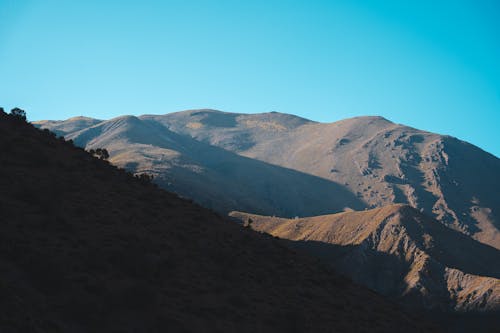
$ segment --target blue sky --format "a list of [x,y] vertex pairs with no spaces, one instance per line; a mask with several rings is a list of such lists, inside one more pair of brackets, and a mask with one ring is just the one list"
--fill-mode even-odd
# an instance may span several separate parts
[[18,106],[26,110],[30,120],[59,119],[82,115],[105,119],[124,114],[166,113],[185,109],[208,108],[247,113],[275,111],[295,114],[318,121],[328,122],[359,115],[381,115],[393,121],[422,129],[459,137],[500,157],[500,2],[493,0],[459,1],[333,1],[224,1],[167,1],[110,1],[0,0],[0,105],[7,109]]

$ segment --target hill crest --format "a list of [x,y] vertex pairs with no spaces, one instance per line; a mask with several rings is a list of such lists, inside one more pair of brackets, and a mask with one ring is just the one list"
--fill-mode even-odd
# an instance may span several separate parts
[[[92,149],[96,144],[109,148],[111,160],[120,153],[119,165],[135,172],[148,169],[164,184],[175,184],[171,189],[183,196],[192,198],[201,204],[224,213],[234,210],[250,211],[266,215],[277,215],[289,217],[335,213],[347,209],[359,209],[380,207],[398,203],[407,204],[432,216],[442,223],[475,239],[500,249],[499,211],[500,201],[497,191],[500,186],[500,159],[458,139],[415,129],[375,116],[357,117],[325,124],[282,113],[240,114],[203,109],[186,111],[163,115],[146,115],[137,117],[142,121],[136,127],[152,126],[143,135],[136,136],[109,129],[99,134],[94,142],[78,141],[78,145],[86,145]],[[306,205],[298,205],[296,200],[287,200],[288,192],[299,198],[304,190],[313,194],[303,186],[286,191],[276,191],[271,194],[269,189],[295,185],[288,180],[270,178],[264,174],[254,175],[252,159],[283,170],[294,170],[302,175],[321,178],[332,191],[329,195],[338,199],[329,203],[324,200],[312,200]],[[43,128],[55,129],[67,138],[74,138],[78,130],[63,132],[63,125],[41,124]],[[232,178],[230,170],[236,170],[246,164],[252,177]],[[195,151],[199,152],[201,148],[214,154],[204,154],[202,159],[193,155]],[[157,138],[162,132],[172,140],[167,144]],[[216,189],[226,187],[233,193],[227,196]],[[258,178],[266,179],[257,189],[253,181]],[[192,177],[192,170],[198,170],[196,183]],[[138,147],[155,153],[147,154],[139,152]],[[209,198],[219,197],[219,205]]]
[[342,272],[356,281],[384,294],[419,307],[450,309],[457,311],[500,311],[500,269],[497,264],[500,260],[500,251],[471,239],[464,235],[442,225],[408,205],[393,205],[385,207],[357,212],[349,212],[305,218],[285,219],[231,211],[230,216],[246,224],[251,221],[250,225],[252,229],[293,241],[293,245],[304,249],[324,259]]

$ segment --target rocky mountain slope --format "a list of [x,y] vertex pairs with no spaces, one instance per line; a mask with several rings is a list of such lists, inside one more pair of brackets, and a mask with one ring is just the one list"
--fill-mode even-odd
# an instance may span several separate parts
[[289,250],[278,241],[225,220],[212,212],[138,179],[72,145],[11,116],[0,113],[0,317],[0,331],[5,332],[302,332],[356,332],[367,331],[390,332],[423,332],[432,330],[418,317],[404,313],[396,306],[374,293],[338,276],[312,259]]
[[[155,174],[160,184],[209,207],[225,212],[236,209],[261,214],[291,217],[316,215],[339,212],[348,208],[357,210],[397,203],[408,204],[434,217],[444,224],[500,250],[500,198],[497,194],[500,187],[500,159],[472,145],[454,138],[422,131],[394,123],[380,117],[359,117],[328,124],[314,122],[291,115],[277,113],[255,114],[239,114],[208,110],[193,110],[162,115],[143,115],[128,123],[129,132],[121,130],[122,118],[88,125],[81,121],[45,122],[37,124],[45,128],[56,129],[79,145],[91,148],[100,146],[110,148],[112,162],[138,172],[145,171]],[[136,135],[130,133],[135,126],[148,128]],[[220,198],[217,204],[212,198]],[[308,186],[313,180],[314,186]]]
[[475,241],[464,235],[448,228],[407,205],[393,205],[360,212],[349,212],[306,218],[289,219],[262,216],[232,211],[231,216],[246,224],[250,223],[251,228],[293,241],[293,246],[302,248],[321,258],[354,280],[383,294],[395,298],[404,304],[446,311],[480,311],[491,312],[500,311],[500,251]]

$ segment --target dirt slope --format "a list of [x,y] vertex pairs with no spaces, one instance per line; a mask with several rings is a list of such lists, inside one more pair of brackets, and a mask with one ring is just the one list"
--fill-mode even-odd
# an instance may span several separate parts
[[328,213],[334,210],[343,210],[346,206],[362,209],[364,204],[342,186],[321,178],[245,157],[220,148],[171,131],[158,122],[154,122],[131,116],[125,116],[101,122],[90,127],[84,127],[65,136],[79,146],[90,148],[106,147],[111,154],[110,163],[140,173],[144,172],[154,175],[155,181],[161,186],[185,197],[192,198],[204,206],[226,213],[236,208],[264,214],[279,214],[285,216],[294,216],[300,214]]
[[431,133],[392,123],[381,117],[359,117],[328,124],[307,124],[282,136],[277,140],[261,142],[241,154],[254,158],[328,179],[346,187],[369,207],[379,207],[395,203],[404,203],[420,209],[443,223],[480,241],[500,249],[499,215],[500,201],[497,191],[500,185],[500,159],[472,145],[454,138]]
[[287,219],[234,212],[230,215],[247,224],[250,218],[252,228],[278,237],[296,241],[295,245],[305,249],[320,257],[342,272],[356,281],[381,293],[417,307],[463,312],[474,311],[500,311],[500,251],[471,239],[460,233],[444,226],[407,205],[394,205],[360,212],[350,212],[307,218]]
[[[141,136],[116,135],[117,128],[105,122],[85,127],[71,126],[75,121],[70,119],[64,128],[64,122],[45,122],[37,125],[51,129],[68,130],[63,134],[88,148],[107,145],[111,148],[112,162],[133,170],[150,169],[163,179],[162,185],[219,211],[238,210],[285,217],[308,216],[339,212],[347,208],[358,210],[367,207],[380,207],[395,203],[408,204],[434,217],[441,222],[484,243],[500,249],[500,198],[497,194],[500,187],[500,159],[472,145],[454,138],[423,131],[393,123],[381,117],[358,117],[331,123],[317,123],[296,116],[278,113],[252,114],[229,113],[212,110],[192,110],[162,115],[143,115],[136,120],[155,128],[152,132],[145,131]],[[186,149],[170,148],[166,153],[157,149],[165,147],[157,142],[158,133],[174,133],[184,141],[189,139],[202,145],[182,143]],[[315,182],[322,184],[321,190],[314,190],[305,185],[309,181],[306,176],[316,176]],[[280,178],[275,175],[290,169],[295,170],[298,179]],[[255,168],[250,159],[266,162],[266,168]],[[269,173],[269,164],[282,168]],[[215,205],[211,197],[217,197],[222,204]],[[226,155],[213,148],[222,148]],[[190,162],[176,163],[184,158]],[[225,190],[215,193],[214,188]],[[89,131],[96,135],[87,137]],[[148,153],[140,153],[144,148]]]
[[129,175],[73,146],[25,123],[0,114],[0,293],[0,332],[294,332],[359,332],[364,331],[397,332],[403,329],[409,332],[430,331],[421,320],[401,312],[397,307],[376,294],[337,276],[313,260],[291,251],[277,241],[224,220],[214,213],[146,183],[142,183]]

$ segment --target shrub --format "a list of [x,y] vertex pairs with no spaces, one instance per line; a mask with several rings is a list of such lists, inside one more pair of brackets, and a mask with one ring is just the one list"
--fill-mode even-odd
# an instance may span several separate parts
[[153,176],[148,174],[144,173],[142,174],[135,175],[135,178],[139,180],[141,182],[145,184],[147,184],[151,183],[154,177]]
[[110,156],[108,151],[104,148],[99,148],[95,149],[90,149],[89,152],[92,155],[102,160],[107,160],[109,157]]
[[11,110],[10,115],[24,121],[26,121],[26,113],[25,111],[21,109],[16,107]]

